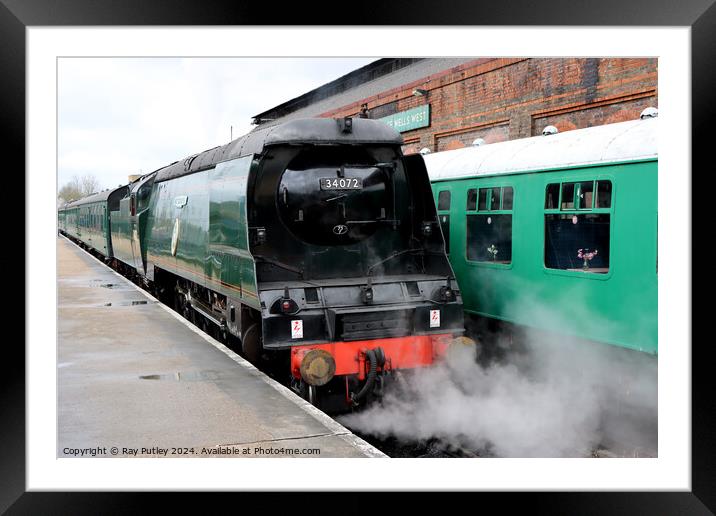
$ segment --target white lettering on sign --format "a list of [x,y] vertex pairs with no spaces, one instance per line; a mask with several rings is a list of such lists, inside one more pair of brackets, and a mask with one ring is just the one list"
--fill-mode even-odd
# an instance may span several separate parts
[[303,338],[303,320],[291,320],[291,338],[296,339]]
[[440,310],[430,310],[430,327],[432,328],[436,327],[440,327]]

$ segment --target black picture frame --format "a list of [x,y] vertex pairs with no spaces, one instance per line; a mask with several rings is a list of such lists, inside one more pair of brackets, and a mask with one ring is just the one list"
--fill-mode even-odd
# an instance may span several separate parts
[[[32,192],[25,191],[25,182],[16,178],[25,168],[25,121],[25,29],[30,26],[147,25],[293,24],[298,21],[312,25],[424,25],[426,20],[435,25],[532,25],[687,26],[691,27],[692,90],[692,164],[704,163],[704,176],[712,174],[705,157],[713,145],[712,128],[716,119],[716,84],[713,69],[716,53],[716,0],[649,0],[578,3],[571,0],[494,2],[455,1],[447,8],[425,0],[359,3],[346,10],[297,3],[289,9],[259,3],[218,1],[210,3],[197,0],[166,1],[60,0],[0,0],[0,71],[2,75],[0,104],[3,157],[6,164],[6,181],[12,173],[12,197],[20,205],[13,208],[18,213],[32,208]],[[713,514],[716,510],[716,430],[714,426],[714,386],[712,338],[698,343],[694,323],[703,320],[692,315],[692,488],[691,492],[591,493],[534,493],[523,495],[497,495],[503,511],[519,506],[529,507],[530,512],[609,514]],[[0,510],[13,514],[80,514],[145,512],[153,494],[26,492],[25,421],[25,354],[15,339],[6,337],[3,356],[6,368],[0,379],[2,390],[0,417]],[[19,263],[25,263],[25,231],[20,232],[15,220],[12,240],[13,252],[6,251],[0,259],[7,279],[5,286],[16,293],[25,291],[17,271]],[[706,225],[708,218],[692,217],[693,234],[713,234]],[[287,501],[300,507],[302,495],[289,494],[271,498],[271,504]],[[345,507],[359,507],[360,493],[348,493],[344,499]],[[698,206],[697,198],[703,198],[704,189],[692,189],[693,206]],[[173,503],[184,506],[187,497],[173,493]],[[212,494],[212,506],[221,507],[223,501]],[[692,302],[695,313],[705,306]],[[25,303],[15,302],[16,310],[25,308]],[[170,504],[162,498],[164,510],[170,510]],[[414,496],[412,500],[421,503],[423,496]],[[7,231],[11,223],[7,217],[4,226]],[[693,286],[706,289],[699,281]],[[462,506],[456,500],[451,507]]]

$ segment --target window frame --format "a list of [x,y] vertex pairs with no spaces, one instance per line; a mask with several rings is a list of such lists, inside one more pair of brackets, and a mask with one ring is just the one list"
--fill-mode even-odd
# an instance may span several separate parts
[[[464,226],[464,257],[466,265],[473,267],[481,267],[499,269],[512,269],[514,265],[514,245],[513,241],[515,222],[516,187],[514,181],[504,179],[500,179],[488,182],[484,185],[475,183],[469,184],[465,191],[465,209],[463,222]],[[468,229],[468,217],[472,215],[512,215],[511,228],[511,258],[509,263],[497,263],[490,261],[481,261],[471,260],[468,256],[468,243],[470,235]],[[512,208],[508,210],[502,209],[505,188],[512,188]],[[499,209],[492,210],[492,195],[493,189],[500,188],[500,202]],[[469,190],[476,190],[476,199],[475,208],[471,210],[467,210],[469,195]],[[481,190],[487,190],[486,209],[480,209],[479,197]]]
[[[542,266],[544,274],[549,274],[603,281],[610,279],[614,272],[612,245],[614,238],[615,199],[617,188],[616,177],[612,174],[586,174],[582,177],[559,177],[545,181],[543,185],[541,202],[542,210],[541,233],[542,237]],[[545,219],[546,215],[582,215],[591,214],[608,214],[610,218],[609,225],[609,243],[610,253],[609,270],[605,273],[586,273],[582,271],[572,271],[564,269],[556,269],[547,267],[545,262],[546,254]],[[577,185],[591,180],[593,184],[592,209],[578,208],[576,202],[578,191]],[[611,181],[611,195],[609,208],[596,208],[597,200],[597,185],[598,181]],[[574,207],[569,209],[562,209],[562,185],[567,183],[574,183]],[[548,187],[553,184],[559,184],[559,197],[556,204],[558,208],[546,208],[546,198]]]

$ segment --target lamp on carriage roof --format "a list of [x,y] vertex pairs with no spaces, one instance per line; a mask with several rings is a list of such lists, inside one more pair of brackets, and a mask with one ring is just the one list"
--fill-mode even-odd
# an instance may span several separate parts
[[471,145],[474,146],[480,146],[485,144],[486,143],[484,139],[482,138],[478,138],[474,140]]
[[431,150],[429,148],[425,147],[426,148],[422,148],[419,152],[421,155],[425,155],[431,153]]
[[552,125],[548,125],[543,129],[542,134],[543,136],[547,136],[551,135],[556,134],[559,132],[557,128],[556,127]]
[[658,117],[658,109],[654,107],[647,107],[642,111],[640,115],[640,119],[654,118]]
[[338,119],[338,121],[341,132],[346,133],[351,133],[352,131],[352,125],[353,121],[351,117],[347,116],[341,119]]

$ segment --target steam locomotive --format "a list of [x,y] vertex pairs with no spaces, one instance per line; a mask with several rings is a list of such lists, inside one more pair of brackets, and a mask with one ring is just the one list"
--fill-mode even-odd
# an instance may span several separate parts
[[382,122],[359,118],[336,119],[301,119],[258,129],[226,145],[202,152],[148,174],[128,185],[67,204],[59,210],[60,231],[108,261],[113,266],[151,289],[163,301],[172,304],[177,311],[236,347],[250,362],[268,364],[271,370],[288,377],[290,386],[311,402],[327,409],[354,407],[380,395],[390,373],[432,365],[464,331],[461,296],[448,258],[422,155],[402,156],[402,136]]

